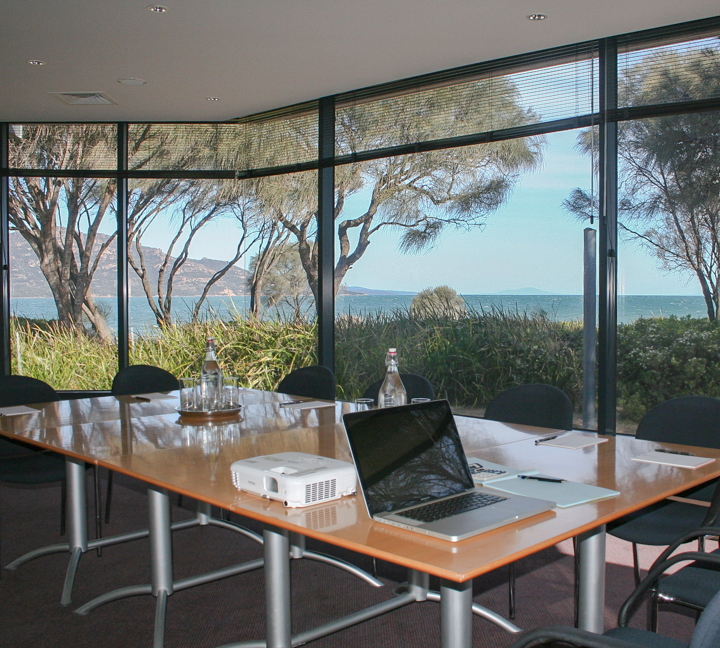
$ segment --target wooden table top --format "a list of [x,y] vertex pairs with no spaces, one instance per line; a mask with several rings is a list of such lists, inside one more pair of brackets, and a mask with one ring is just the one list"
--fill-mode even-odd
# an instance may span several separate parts
[[[720,460],[696,470],[635,462],[630,460],[656,447],[690,450],[701,456],[720,458],[720,451],[640,441],[621,435],[601,444],[578,450],[535,445],[536,436],[550,433],[547,429],[516,426],[456,416],[466,453],[518,469],[534,469],[573,481],[603,486],[622,492],[618,497],[548,512],[457,543],[446,542],[372,521],[368,516],[361,495],[304,508],[286,509],[282,504],[239,491],[232,484],[230,465],[238,459],[286,451],[298,451],[352,461],[340,417],[355,406],[346,402],[313,411],[278,407],[281,395],[247,391],[242,420],[220,425],[189,425],[175,413],[153,414],[158,405],[169,401],[127,404],[124,410],[115,399],[114,411],[126,414],[102,420],[114,408],[108,403],[84,403],[68,408],[60,404],[49,404],[42,413],[0,419],[0,433],[95,463],[266,523],[461,583],[482,574],[720,475]],[[95,422],[83,422],[83,411],[99,417]],[[46,426],[49,421],[75,421],[54,427]],[[105,397],[85,401],[107,401]]]

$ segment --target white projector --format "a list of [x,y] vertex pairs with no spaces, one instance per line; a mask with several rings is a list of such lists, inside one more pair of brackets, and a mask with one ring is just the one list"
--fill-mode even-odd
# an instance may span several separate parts
[[233,482],[238,489],[257,494],[269,499],[281,501],[288,508],[302,507],[333,500],[356,493],[357,476],[354,465],[344,461],[298,452],[286,452],[240,460],[233,463],[231,467]]

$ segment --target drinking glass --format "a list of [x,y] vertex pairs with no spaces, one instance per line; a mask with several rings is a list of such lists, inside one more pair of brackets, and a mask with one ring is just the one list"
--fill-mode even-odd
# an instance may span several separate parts
[[198,381],[199,401],[200,409],[204,411],[213,411],[218,409],[218,398],[217,379],[215,375],[202,375]]
[[193,377],[179,377],[180,393],[180,410],[191,410],[195,409],[196,385],[196,379]]
[[356,411],[362,411],[371,409],[374,403],[374,400],[370,398],[359,398],[355,399]]
[[411,404],[417,404],[421,403],[428,402],[432,399],[428,398],[425,398],[420,397],[416,398],[412,398],[411,400]]
[[225,376],[223,379],[223,399],[225,409],[237,408],[239,404],[238,376]]

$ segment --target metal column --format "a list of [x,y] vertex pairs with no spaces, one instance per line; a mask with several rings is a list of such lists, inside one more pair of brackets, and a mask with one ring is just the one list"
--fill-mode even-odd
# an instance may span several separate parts
[[269,526],[264,529],[265,588],[266,606],[266,648],[291,648],[291,607],[290,584],[290,548],[288,531]]
[[604,631],[606,528],[602,526],[577,536],[578,566],[579,574],[578,619],[578,628],[600,634]]
[[442,648],[471,648],[472,644],[472,580],[459,583],[443,579],[441,583],[440,595],[441,615],[441,642]]

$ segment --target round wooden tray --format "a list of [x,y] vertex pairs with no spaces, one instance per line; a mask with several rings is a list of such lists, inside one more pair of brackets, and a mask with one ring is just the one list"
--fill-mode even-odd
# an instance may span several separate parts
[[219,410],[185,410],[177,407],[176,410],[180,415],[184,419],[195,421],[213,421],[239,418],[242,407],[238,405],[238,407]]

